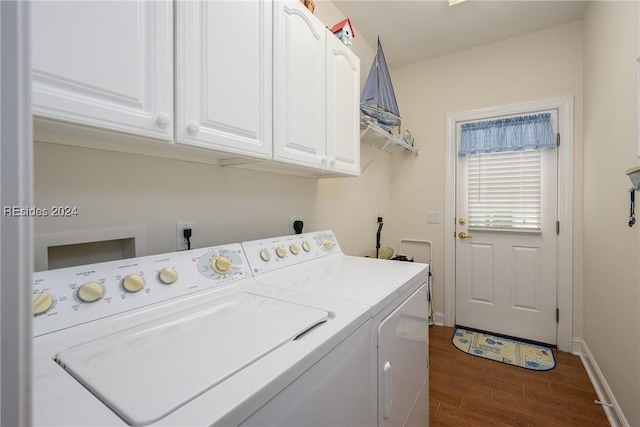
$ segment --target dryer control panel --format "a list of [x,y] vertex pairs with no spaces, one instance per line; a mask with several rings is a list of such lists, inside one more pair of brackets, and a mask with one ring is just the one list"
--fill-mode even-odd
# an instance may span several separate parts
[[295,235],[290,235],[246,242],[242,243],[252,274],[256,275],[316,259],[341,252],[340,248],[334,233],[330,230],[307,233]]
[[178,252],[37,272],[33,276],[33,292],[34,336],[40,335],[121,313],[196,292],[234,283],[251,275],[242,247],[236,244]]

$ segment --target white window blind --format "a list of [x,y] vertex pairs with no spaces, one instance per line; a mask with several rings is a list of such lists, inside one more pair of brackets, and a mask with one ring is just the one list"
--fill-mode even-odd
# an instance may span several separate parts
[[498,230],[528,232],[541,232],[541,150],[528,150],[525,151],[489,153],[468,156],[468,219],[469,229],[482,230]]

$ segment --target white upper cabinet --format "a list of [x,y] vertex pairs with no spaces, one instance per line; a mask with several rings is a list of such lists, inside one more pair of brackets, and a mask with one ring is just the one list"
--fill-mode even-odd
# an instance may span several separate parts
[[274,55],[275,61],[274,96],[274,160],[284,162],[324,169],[326,161],[326,34],[324,25],[297,0],[277,2],[274,23]]
[[173,139],[173,4],[169,1],[36,1],[31,4],[33,91],[32,99],[34,115],[38,116],[116,131],[169,140]]
[[328,175],[360,175],[359,113],[360,75],[359,59],[312,14],[297,0],[284,0],[277,2],[274,23],[275,34],[274,47],[275,69],[274,90],[274,160],[314,168]]
[[271,159],[272,148],[272,7],[270,2],[258,1],[219,1],[178,1],[176,5],[176,142],[216,150],[243,156]]
[[33,111],[36,117],[35,140],[144,154],[316,177],[360,174],[359,109],[359,59],[345,46],[298,0],[124,0],[51,0],[31,2],[32,30]]
[[360,62],[358,57],[327,29],[327,106],[326,110],[327,118],[327,153],[328,163],[327,168],[332,171],[352,175],[360,175],[360,134],[359,130],[360,114],[359,106],[360,92]]

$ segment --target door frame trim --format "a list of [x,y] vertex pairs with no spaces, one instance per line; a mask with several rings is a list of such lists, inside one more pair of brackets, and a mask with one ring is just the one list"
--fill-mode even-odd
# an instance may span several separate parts
[[560,316],[557,328],[557,345],[560,350],[571,352],[573,345],[573,193],[573,120],[574,100],[573,95],[555,98],[447,114],[446,119],[445,226],[444,317],[445,326],[455,326],[455,242],[456,168],[457,153],[456,140],[456,124],[462,121],[477,120],[506,115],[525,114],[532,111],[558,109],[558,124],[562,126],[561,144],[558,148],[558,219],[562,225],[561,232],[558,237],[557,266],[557,300]]

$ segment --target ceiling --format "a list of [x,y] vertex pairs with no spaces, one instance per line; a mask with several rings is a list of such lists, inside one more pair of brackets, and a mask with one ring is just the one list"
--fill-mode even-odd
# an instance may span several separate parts
[[386,59],[390,68],[408,64],[429,58],[549,28],[582,19],[586,1],[540,0],[536,1],[524,0],[468,0],[450,7],[447,0],[332,0],[345,17],[349,17],[355,28],[356,34],[354,44],[358,43],[358,38],[362,37],[375,48],[378,35],[383,45]]

